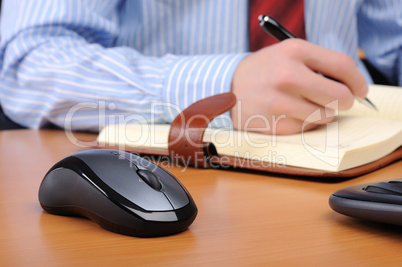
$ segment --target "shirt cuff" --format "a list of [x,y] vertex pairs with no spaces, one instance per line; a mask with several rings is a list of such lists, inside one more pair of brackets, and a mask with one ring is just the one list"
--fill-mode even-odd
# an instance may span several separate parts
[[[163,97],[163,106],[165,115],[164,120],[171,123],[177,115],[190,105],[197,101],[213,95],[230,92],[232,79],[235,70],[240,62],[248,53],[241,54],[208,55],[196,56],[176,56],[170,55],[171,59],[170,71],[165,78]],[[215,119],[210,125],[214,127],[228,127],[232,128],[232,123],[230,117],[230,113],[226,112]]]

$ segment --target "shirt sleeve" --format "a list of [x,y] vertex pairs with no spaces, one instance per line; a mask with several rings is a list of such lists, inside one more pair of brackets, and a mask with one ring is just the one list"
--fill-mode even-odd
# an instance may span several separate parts
[[[131,47],[115,45],[120,28],[121,1],[114,0],[106,1],[51,0],[47,1],[20,1],[10,0],[3,3],[1,30],[2,34],[0,55],[1,71],[0,93],[1,105],[9,117],[23,126],[34,128],[40,128],[50,122],[63,128],[98,131],[109,123],[126,123],[134,121],[147,121],[159,123],[171,122],[178,113],[193,102],[212,95],[230,91],[233,72],[245,54],[223,54],[191,56],[166,54],[160,57],[145,56]],[[230,125],[230,120],[223,119],[216,126]],[[131,14],[136,17],[142,14]]]
[[372,64],[387,77],[391,84],[402,86],[402,19],[401,15],[402,5],[402,1],[398,0],[367,0],[362,3],[358,12],[358,20],[360,45],[364,52],[368,61]]

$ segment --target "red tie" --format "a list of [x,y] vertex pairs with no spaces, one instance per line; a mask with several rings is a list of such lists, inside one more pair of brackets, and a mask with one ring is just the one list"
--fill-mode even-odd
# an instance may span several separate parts
[[305,39],[304,10],[304,0],[249,0],[249,11],[250,18],[249,22],[250,32],[250,51],[255,51],[272,44],[278,42],[275,38],[266,33],[259,24],[258,17],[260,15],[268,15],[275,19],[297,37]]

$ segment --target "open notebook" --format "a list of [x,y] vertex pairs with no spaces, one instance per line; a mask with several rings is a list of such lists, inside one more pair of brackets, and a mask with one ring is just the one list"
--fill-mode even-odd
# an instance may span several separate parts
[[[400,158],[401,150],[397,153],[402,144],[402,88],[373,85],[370,89],[368,97],[378,107],[378,113],[356,102],[352,109],[340,113],[336,120],[315,130],[292,135],[280,136],[275,136],[231,130],[207,128],[205,132],[203,141],[213,143],[220,158],[227,157],[231,159],[235,158],[237,167],[243,168],[242,163],[250,169],[250,161],[259,163],[258,169],[265,165],[267,171],[287,173],[286,168],[297,168],[302,176],[304,168],[306,175],[311,175],[311,170],[328,173],[336,174],[368,164],[387,157],[393,153],[392,161]],[[169,124],[138,124],[112,125],[105,127],[98,137],[98,146],[105,147],[118,147],[124,150],[131,151],[146,152],[150,154],[169,155],[168,148]]]

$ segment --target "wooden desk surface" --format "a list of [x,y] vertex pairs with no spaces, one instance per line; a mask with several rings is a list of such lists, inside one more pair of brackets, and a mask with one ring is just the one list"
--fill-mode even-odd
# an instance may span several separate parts
[[[125,236],[106,231],[89,220],[51,215],[44,212],[40,207],[37,196],[40,183],[47,170],[57,161],[82,149],[72,144],[62,131],[15,130],[0,132],[0,260],[0,266],[82,266],[97,265],[125,266],[137,264],[184,266],[192,265],[225,266],[270,264],[277,266],[332,266],[339,265],[356,266],[395,265],[402,262],[402,228],[365,222],[338,214],[329,208],[328,199],[332,192],[348,185],[402,177],[402,161],[398,162],[376,172],[350,180],[337,183],[327,183],[241,172],[218,170],[184,169],[176,167],[168,168],[190,191],[199,209],[199,214],[189,230],[174,236],[145,239]],[[78,138],[93,138],[93,135],[79,134]]]

